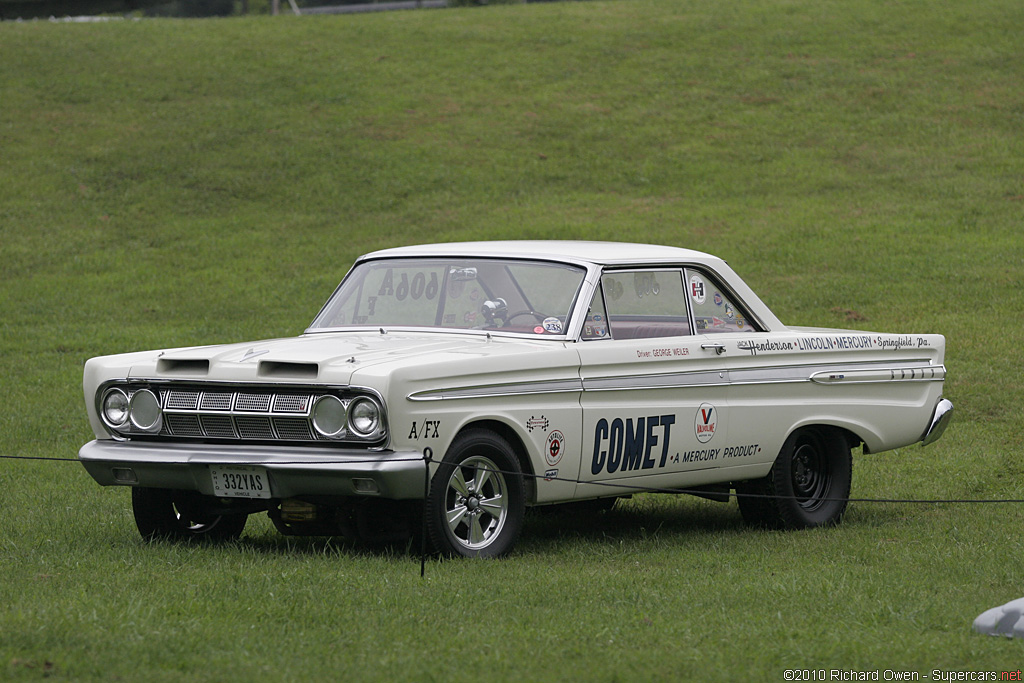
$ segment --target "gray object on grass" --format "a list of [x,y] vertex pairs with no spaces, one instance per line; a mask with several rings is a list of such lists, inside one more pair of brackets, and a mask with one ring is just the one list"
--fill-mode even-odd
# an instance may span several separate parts
[[976,618],[973,625],[974,630],[988,635],[1002,635],[1010,637],[1024,638],[1024,597],[1012,601],[1002,606],[987,610]]

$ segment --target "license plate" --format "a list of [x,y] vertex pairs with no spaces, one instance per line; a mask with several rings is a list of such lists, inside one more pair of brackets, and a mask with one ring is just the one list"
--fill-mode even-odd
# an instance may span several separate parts
[[225,465],[227,466],[211,466],[210,471],[215,495],[219,497],[250,498],[270,499],[271,495],[268,476],[265,467],[247,466]]

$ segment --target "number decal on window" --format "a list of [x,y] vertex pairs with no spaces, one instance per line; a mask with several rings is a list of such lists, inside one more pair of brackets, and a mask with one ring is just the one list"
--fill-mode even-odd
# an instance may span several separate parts
[[439,286],[438,276],[436,272],[431,272],[429,282],[425,272],[420,271],[413,273],[411,281],[408,273],[402,273],[398,284],[395,287],[393,270],[388,269],[378,292],[378,297],[389,296],[394,296],[396,300],[403,301],[410,297],[415,301],[425,297],[428,300],[434,300],[438,294]]

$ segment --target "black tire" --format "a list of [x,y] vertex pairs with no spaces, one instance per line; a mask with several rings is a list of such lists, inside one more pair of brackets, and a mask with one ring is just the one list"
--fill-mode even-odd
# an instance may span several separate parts
[[775,509],[773,499],[766,497],[771,495],[766,478],[740,482],[735,485],[739,508],[743,521],[748,525],[761,528],[780,528],[782,524]]
[[194,540],[226,541],[236,539],[241,535],[247,520],[247,514],[236,514],[216,515],[204,510],[203,496],[193,492],[137,487],[132,489],[132,506],[136,525],[143,539]]
[[493,432],[481,429],[474,429],[457,436],[432,478],[426,508],[428,535],[435,549],[443,555],[488,558],[502,556],[511,549],[521,531],[525,509],[525,488],[518,460],[508,442]]
[[840,522],[846,509],[851,486],[852,474],[851,446],[843,432],[835,428],[818,426],[798,429],[786,440],[768,476],[763,479],[736,484],[738,494],[755,494],[768,497],[737,497],[744,522],[760,527],[797,529],[836,525]]

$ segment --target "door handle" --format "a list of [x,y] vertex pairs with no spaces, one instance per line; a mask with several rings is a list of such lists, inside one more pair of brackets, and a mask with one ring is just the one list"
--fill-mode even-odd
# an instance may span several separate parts
[[726,348],[724,344],[720,343],[705,343],[700,346],[704,350],[714,350],[717,355],[721,355],[726,352]]

